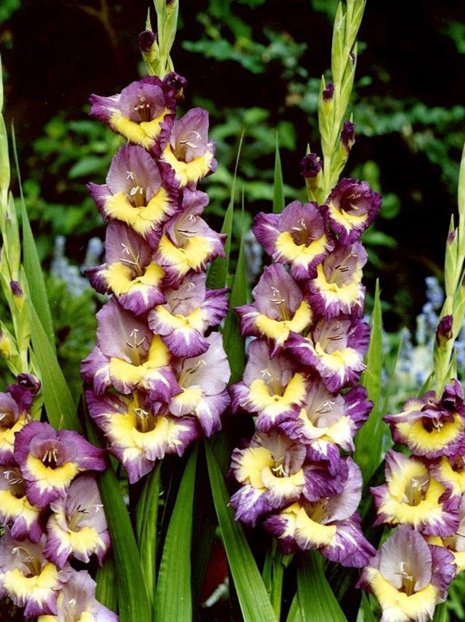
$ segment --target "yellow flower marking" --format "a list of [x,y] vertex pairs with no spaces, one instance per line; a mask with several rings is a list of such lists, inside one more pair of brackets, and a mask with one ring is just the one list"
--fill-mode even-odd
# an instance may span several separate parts
[[306,301],[302,301],[294,314],[293,318],[288,320],[274,320],[263,314],[258,314],[255,321],[256,328],[265,336],[276,341],[279,344],[283,344],[288,337],[291,331],[299,333],[310,325],[312,318],[312,312],[310,306]]
[[438,427],[434,427],[429,431],[425,428],[421,419],[417,420],[412,423],[404,422],[397,423],[396,426],[401,435],[409,442],[420,449],[434,451],[446,447],[456,439],[463,431],[463,425],[461,417],[456,413],[453,417],[453,421],[441,423]]
[[327,239],[325,235],[313,241],[309,245],[301,244],[296,244],[290,232],[286,231],[279,234],[276,240],[276,248],[279,258],[283,258],[290,262],[306,267],[310,264],[315,257],[325,252],[326,249]]
[[[154,372],[157,372],[159,369],[168,365],[170,358],[169,351],[159,335],[155,335],[152,340],[147,356],[146,360],[140,363],[139,365],[130,363],[120,358],[111,358],[109,368],[110,376],[130,384],[139,385],[145,389],[145,381],[148,376],[153,377]],[[162,376],[159,380],[163,381]]]
[[[313,545],[318,547],[331,544],[335,537],[337,529],[335,525],[325,525],[312,519],[307,513],[299,504],[295,504],[295,508],[292,512],[295,512],[295,535],[306,542],[306,547],[313,548]],[[285,512],[289,511],[293,506],[285,511]]]
[[454,469],[446,457],[442,457],[439,464],[439,470],[441,475],[441,479],[443,479],[452,485],[452,493],[455,495],[462,495],[465,491],[465,464],[460,468]]
[[40,493],[44,492],[52,488],[65,489],[80,470],[74,462],[67,462],[61,466],[53,468],[45,465],[42,460],[29,454],[26,463],[26,467],[34,476],[37,481]]
[[203,333],[204,321],[204,317],[203,310],[199,307],[186,316],[179,314],[173,314],[167,309],[162,304],[154,308],[158,317],[161,322],[168,325],[174,330],[183,330],[181,329],[196,330]]
[[334,282],[328,282],[321,263],[317,268],[317,276],[315,280],[315,284],[328,302],[340,302],[344,304],[349,305],[357,301],[360,294],[360,284],[362,276],[362,269],[359,269],[353,272],[353,277],[351,282],[341,286]]
[[132,290],[139,288],[143,291],[145,286],[157,286],[165,274],[163,268],[155,263],[152,263],[147,266],[143,275],[133,278],[133,272],[130,267],[120,262],[111,263],[105,273],[106,279],[109,286],[116,295],[126,294]]
[[156,194],[150,199],[146,206],[137,207],[132,205],[126,193],[120,192],[110,196],[105,200],[104,211],[107,216],[125,223],[131,227],[137,233],[143,237],[156,225],[162,222],[165,218],[170,209],[170,199],[168,193],[164,188],[160,188]]
[[4,515],[13,519],[20,516],[25,520],[27,525],[30,526],[34,520],[38,517],[39,509],[29,503],[26,497],[19,498],[12,494],[10,490],[0,490],[0,506]]
[[265,411],[268,416],[274,417],[287,410],[291,405],[301,403],[305,397],[306,389],[306,384],[302,374],[296,372],[292,377],[285,388],[282,394],[276,393],[272,393],[273,389],[261,378],[255,380],[251,383],[249,391],[249,398],[253,408],[258,411]]
[[3,577],[3,585],[7,593],[14,595],[23,602],[33,598],[39,605],[49,597],[50,597],[51,591],[57,588],[59,584],[59,576],[56,566],[48,561],[42,569],[39,575],[26,576],[17,568],[7,571]]
[[368,580],[374,593],[382,608],[386,620],[392,620],[398,622],[407,622],[411,620],[428,619],[432,617],[438,596],[437,588],[430,584],[417,592],[410,595],[399,591],[383,577],[381,573],[376,569],[369,567],[366,571]]
[[332,219],[336,222],[342,225],[346,231],[349,231],[361,224],[365,222],[367,218],[367,214],[359,215],[355,214],[341,210],[337,207],[331,202],[328,207],[329,207],[329,214]]
[[28,421],[24,414],[20,414],[17,420],[14,425],[10,428],[0,428],[0,448],[6,451],[13,451],[14,445],[15,435]]
[[170,145],[167,145],[162,154],[162,159],[170,165],[174,169],[176,179],[180,186],[184,187],[190,182],[197,182],[209,172],[213,158],[213,153],[210,151],[206,151],[204,155],[196,157],[190,162],[185,162],[177,159],[172,150]]
[[161,123],[169,110],[165,109],[161,115],[150,121],[137,123],[123,116],[120,111],[116,111],[110,116],[109,123],[115,130],[126,138],[131,142],[140,145],[146,149],[150,149],[159,135],[161,130]]
[[352,368],[359,364],[362,358],[360,354],[356,349],[348,347],[337,350],[332,353],[326,353],[318,342],[315,346],[315,351],[320,358],[324,366],[332,370],[339,371],[342,376],[346,367]]
[[158,249],[161,256],[166,259],[168,264],[176,269],[180,277],[183,276],[190,270],[198,271],[207,259],[212,251],[212,244],[207,238],[200,236],[195,236],[188,239],[183,247],[176,247],[165,234],[161,238]]
[[240,483],[249,483],[258,490],[265,490],[262,478],[262,473],[264,469],[269,469],[274,466],[274,460],[272,455],[269,450],[263,447],[248,447],[243,453],[240,459],[240,465],[236,472],[236,477]]

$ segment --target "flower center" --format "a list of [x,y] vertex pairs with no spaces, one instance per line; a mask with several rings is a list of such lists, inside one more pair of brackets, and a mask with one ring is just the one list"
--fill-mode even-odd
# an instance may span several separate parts
[[406,561],[402,561],[399,565],[399,570],[397,574],[402,577],[402,583],[401,590],[408,596],[412,595],[414,592],[415,579],[411,570]]
[[405,488],[404,495],[407,502],[410,506],[415,506],[419,505],[422,500],[424,500],[426,491],[429,485],[429,479],[427,475],[423,476],[413,477]]
[[307,247],[314,241],[307,228],[304,220],[300,219],[297,226],[293,226],[290,232],[291,237],[295,244],[299,246],[303,245]]
[[29,578],[33,576],[39,576],[41,573],[41,560],[33,555],[31,553],[27,547],[23,545],[19,546],[12,548],[11,552],[19,557],[21,562],[26,566],[26,571],[24,575]]
[[290,319],[289,309],[286,304],[286,298],[282,296],[278,287],[271,286],[272,295],[269,301],[274,305],[280,320],[285,321]]

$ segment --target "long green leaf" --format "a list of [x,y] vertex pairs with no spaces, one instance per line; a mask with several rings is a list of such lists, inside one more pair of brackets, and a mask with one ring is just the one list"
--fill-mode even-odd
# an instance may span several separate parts
[[215,507],[232,576],[243,616],[245,622],[278,622],[271,604],[264,584],[242,528],[239,523],[235,521],[232,511],[229,505],[229,498],[222,475],[210,446],[206,443],[206,451],[209,476]]
[[[147,593],[138,550],[129,515],[123,497],[119,482],[113,469],[110,465],[99,477],[99,487],[111,538],[116,574],[116,587],[118,591],[119,615],[120,622],[152,622],[152,611]],[[91,422],[87,420],[87,436],[94,445],[101,445],[100,440]]]
[[245,340],[240,331],[240,323],[237,315],[234,310],[238,306],[247,303],[248,289],[246,263],[244,245],[244,231],[242,231],[240,240],[238,260],[230,297],[230,309],[226,317],[224,326],[223,337],[224,348],[229,360],[231,369],[231,384],[240,380],[245,364]]
[[348,622],[338,603],[330,587],[323,570],[322,559],[319,553],[313,551],[306,554],[302,561],[297,573],[298,597],[303,620],[308,620],[312,622]]
[[443,603],[437,607],[434,614],[433,621],[434,622],[449,622],[449,613],[447,609],[447,603]]
[[116,613],[118,606],[118,594],[115,589],[116,577],[116,571],[112,552],[110,552],[102,567],[98,568],[96,575],[96,581],[97,585],[96,590],[96,599],[102,604]]
[[226,210],[221,231],[222,234],[226,235],[226,239],[224,247],[225,253],[225,257],[218,257],[212,263],[209,269],[207,279],[207,286],[212,289],[224,288],[227,283],[227,279],[229,271],[229,267],[232,239],[234,207],[235,200],[237,172],[241,153],[244,133],[243,131],[240,137],[231,189],[230,200]]
[[302,611],[299,603],[298,594],[296,593],[292,601],[290,609],[287,617],[286,622],[305,622],[305,621],[302,615]]
[[157,544],[157,525],[160,485],[160,472],[161,462],[158,462],[148,477],[146,481],[136,509],[136,537],[138,542],[142,568],[146,582],[147,590],[150,599],[152,599],[155,591],[156,560]]
[[366,360],[367,367],[362,376],[362,384],[367,390],[369,399],[373,402],[373,408],[367,421],[359,432],[356,438],[356,444],[355,459],[361,469],[365,483],[369,481],[382,459],[384,426],[380,410],[381,380],[383,363],[382,340],[382,320],[379,285],[377,281],[371,324],[371,337]]
[[279,139],[277,131],[276,133],[275,161],[274,168],[274,179],[273,202],[273,213],[281,213],[284,207],[285,202],[283,178],[282,169],[279,146]]
[[198,448],[195,447],[188,459],[181,482],[168,528],[161,561],[155,598],[155,622],[188,622],[192,620],[191,560],[192,525],[193,519],[193,501]]
[[31,335],[34,358],[40,373],[45,407],[50,424],[57,429],[64,428],[81,431],[81,426],[76,411],[76,407],[59,364],[56,357],[56,353],[33,306],[30,307],[30,317]]
[[375,616],[372,611],[368,597],[365,592],[362,592],[360,606],[359,611],[357,617],[357,622],[376,622]]
[[33,305],[36,309],[37,315],[44,329],[44,331],[52,347],[55,348],[55,342],[53,322],[52,316],[47,295],[47,291],[43,274],[33,235],[30,225],[22,193],[20,175],[14,133],[13,134],[13,143],[17,172],[20,186],[21,198],[22,243],[23,251],[23,265],[29,286],[29,291]]

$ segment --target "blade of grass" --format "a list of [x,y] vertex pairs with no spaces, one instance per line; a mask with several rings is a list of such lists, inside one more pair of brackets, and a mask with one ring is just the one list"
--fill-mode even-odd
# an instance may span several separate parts
[[229,504],[229,498],[221,472],[209,444],[206,444],[207,463],[210,481],[215,507],[232,576],[243,616],[245,622],[277,622],[277,618],[274,612],[265,587],[254,558],[244,534],[242,527],[235,520]]
[[[141,565],[140,557],[130,519],[123,497],[119,482],[113,469],[109,466],[104,472],[100,474],[98,482],[112,543],[112,549],[115,565],[119,607],[119,622],[152,622],[152,613]],[[87,418],[86,423],[87,436],[94,445],[101,446],[100,440],[91,421]]]
[[82,428],[77,415],[75,405],[53,348],[42,324],[34,307],[30,305],[30,314],[31,337],[34,356],[41,378],[44,402],[49,422],[56,429],[66,428],[81,432]]
[[319,553],[313,551],[306,554],[303,558],[297,572],[297,583],[298,587],[297,591],[303,620],[308,620],[314,622],[348,622],[336,599],[325,576],[323,569],[322,559]]
[[191,560],[192,525],[193,519],[193,501],[198,449],[196,446],[190,455],[182,478],[169,524],[165,541],[158,577],[154,613],[156,622],[188,622],[192,620]]

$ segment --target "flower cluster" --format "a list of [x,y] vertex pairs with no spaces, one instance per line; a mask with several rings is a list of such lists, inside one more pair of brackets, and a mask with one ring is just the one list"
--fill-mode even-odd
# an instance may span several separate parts
[[[380,206],[380,197],[363,182],[343,178],[332,191],[324,204],[292,202],[279,214],[258,214],[253,225],[254,235],[274,261],[263,273],[253,292],[254,303],[238,307],[243,334],[255,338],[249,342],[248,359],[242,381],[232,387],[232,409],[246,411],[256,416],[254,436],[245,448],[233,450],[231,469],[241,486],[231,499],[236,518],[251,526],[261,521],[267,530],[277,537],[284,551],[318,549],[327,558],[347,566],[363,567],[374,551],[361,532],[357,508],[361,497],[362,479],[359,468],[346,453],[354,449],[353,437],[366,418],[371,408],[365,389],[357,385],[369,339],[369,327],[363,320],[364,288],[360,281],[367,257],[359,237],[372,221]],[[320,162],[308,156],[301,169],[314,169]]]
[[50,622],[64,619],[77,622],[87,616],[107,622],[116,622],[118,617],[95,600],[95,584],[86,570],[76,571],[71,564],[72,559],[87,563],[94,554],[101,563],[110,545],[110,540],[102,504],[93,472],[106,469],[105,451],[96,448],[76,432],[65,430],[56,431],[49,424],[31,420],[30,408],[40,385],[36,378],[28,374],[19,374],[16,384],[9,386],[6,393],[0,393],[0,519],[5,531],[0,542],[0,597],[8,596],[17,607],[24,607],[24,616],[38,616],[39,622]]
[[208,202],[208,196],[197,189],[197,182],[215,169],[213,142],[208,141],[208,112],[200,108],[193,108],[180,118],[176,118],[176,106],[185,85],[185,79],[171,72],[164,80],[148,77],[132,83],[114,97],[91,96],[91,115],[103,121],[129,141],[114,156],[104,185],[89,184],[90,191],[107,224],[104,264],[87,271],[91,282],[98,292],[112,294],[111,298],[98,313],[97,345],[82,364],[82,374],[89,387],[87,398],[90,414],[104,433],[111,452],[124,464],[131,484],[150,471],[156,460],[173,453],[181,455],[189,444],[203,433],[208,436],[220,428],[220,416],[229,403],[226,387],[230,373],[220,334],[209,330],[222,320],[227,310],[226,289],[210,290],[206,287],[206,265],[216,257],[224,256],[223,237],[212,230],[201,216]]
[[445,600],[448,586],[455,575],[465,569],[465,539],[463,532],[465,525],[465,408],[463,388],[458,380],[453,379],[446,386],[439,400],[431,390],[421,397],[407,401],[402,412],[384,417],[389,424],[394,441],[410,450],[409,454],[391,450],[386,455],[386,484],[371,489],[378,515],[376,523],[399,528],[386,542],[364,571],[360,584],[375,594],[383,610],[383,620],[426,620],[432,617],[436,604]]

